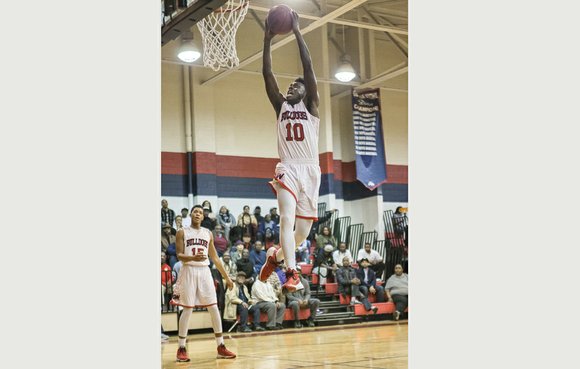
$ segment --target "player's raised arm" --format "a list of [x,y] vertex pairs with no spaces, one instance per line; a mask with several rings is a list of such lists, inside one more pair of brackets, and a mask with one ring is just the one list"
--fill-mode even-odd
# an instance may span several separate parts
[[265,83],[265,86],[268,97],[276,113],[277,118],[279,114],[285,97],[280,93],[276,79],[272,71],[271,44],[272,39],[275,35],[270,30],[266,19],[264,40],[263,59],[263,70],[262,70]]
[[319,98],[316,79],[312,64],[311,57],[307,46],[300,31],[298,21],[299,17],[297,13],[293,10],[293,29],[298,45],[303,68],[306,93],[305,100],[306,106],[309,112],[314,116],[319,117],[318,107],[319,105]]
[[231,279],[225,269],[219,257],[215,248],[213,239],[213,235],[210,231],[210,239],[209,243],[208,252],[210,258],[214,264],[216,268],[220,273],[223,278],[225,279],[227,288],[232,290],[233,286],[233,283]]

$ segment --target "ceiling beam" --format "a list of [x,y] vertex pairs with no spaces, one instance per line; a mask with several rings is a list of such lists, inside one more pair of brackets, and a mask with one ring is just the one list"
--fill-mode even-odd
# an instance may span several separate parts
[[[330,20],[334,19],[360,5],[366,2],[366,0],[352,0],[339,8],[327,14],[300,30],[303,35],[312,31],[327,23]],[[203,82],[201,85],[208,85],[221,79],[232,73],[236,70],[245,66],[261,58],[263,54],[263,49],[240,62],[238,66],[224,71],[214,76]],[[295,40],[295,35],[293,34],[284,38],[271,46],[271,52]]]
[[[317,82],[331,84],[336,85],[353,86],[355,87],[360,85],[360,82],[357,81],[343,82],[333,79],[319,78],[317,76]],[[194,64],[183,62],[179,60],[165,59],[161,59],[162,63],[188,66],[194,68],[206,68],[201,64]],[[303,75],[287,73],[273,72],[277,78],[286,78],[292,81],[299,77]],[[254,75],[258,75],[262,76],[262,71],[256,71],[237,69],[235,73],[249,74]]]
[[[338,24],[348,26],[368,29],[390,33],[408,35],[408,30],[407,30],[393,26],[386,26],[378,24],[366,23],[351,20],[339,19],[332,19],[327,22],[329,23]],[[311,15],[307,14],[303,14],[299,13],[299,17],[303,19],[307,19],[316,21],[321,19],[321,17]],[[250,4],[249,9],[268,13],[267,12],[271,9],[264,7],[258,6]]]
[[[391,35],[390,33],[386,32],[385,33],[387,36],[393,43],[405,58],[406,59],[408,59],[408,44],[397,35]],[[365,7],[362,7],[362,8],[372,20],[378,24],[380,24],[380,20],[374,15]]]

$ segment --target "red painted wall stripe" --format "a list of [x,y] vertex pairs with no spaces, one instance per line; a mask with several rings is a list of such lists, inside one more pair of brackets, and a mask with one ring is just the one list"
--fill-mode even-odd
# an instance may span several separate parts
[[[193,156],[193,163],[194,173],[203,174],[212,174],[223,177],[272,178],[275,166],[280,160],[276,158],[262,158],[218,155],[206,152],[195,152]],[[320,154],[319,160],[322,174],[334,174],[334,179],[345,182],[356,182],[356,171],[355,162],[343,162],[333,159],[332,153],[328,152]],[[161,152],[161,174],[168,174],[187,175],[187,153],[181,153]],[[387,165],[388,183],[408,184],[408,165]]]

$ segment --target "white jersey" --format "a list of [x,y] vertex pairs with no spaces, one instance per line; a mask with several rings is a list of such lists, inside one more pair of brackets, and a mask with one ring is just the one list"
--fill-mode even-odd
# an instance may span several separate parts
[[208,250],[211,237],[211,232],[207,228],[201,227],[197,229],[190,227],[183,227],[184,237],[184,241],[185,247],[184,254],[187,256],[193,256],[201,252],[207,257],[204,261],[191,261],[184,263],[184,265],[201,266],[209,266],[209,261]]
[[307,109],[303,101],[301,101],[293,106],[284,100],[277,122],[278,132],[278,149],[280,160],[287,163],[306,164],[319,164],[319,159],[318,149],[319,129],[320,119],[310,114]]

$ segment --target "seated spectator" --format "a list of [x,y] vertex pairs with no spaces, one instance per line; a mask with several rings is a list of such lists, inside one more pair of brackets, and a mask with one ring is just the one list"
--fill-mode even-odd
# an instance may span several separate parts
[[[295,321],[293,326],[296,328],[303,328],[299,316],[299,309],[310,309],[310,316],[307,320],[306,323],[310,328],[315,326],[314,320],[321,300],[315,298],[311,298],[310,289],[308,281],[299,274],[299,277],[304,288],[293,292],[289,292],[286,294],[287,306],[292,309]],[[297,266],[297,272],[301,272],[300,266]]]
[[316,248],[319,249],[323,249],[326,245],[330,244],[333,248],[334,249],[336,249],[337,245],[336,239],[334,237],[331,233],[329,227],[326,226],[322,228],[321,232],[316,238]]
[[254,265],[249,258],[249,254],[250,254],[249,250],[245,249],[242,252],[242,258],[237,261],[236,264],[237,271],[243,271],[246,275],[246,280],[245,282],[248,287],[251,288],[251,286],[254,282],[256,274],[254,270]]
[[211,231],[213,231],[217,223],[215,219],[210,217],[211,209],[210,207],[206,206],[203,208],[204,218],[201,223],[201,227],[207,228]]
[[351,265],[351,258],[347,257],[343,257],[342,265],[336,272],[338,287],[338,291],[343,297],[347,299],[350,297],[350,305],[361,304],[361,302],[357,299],[361,298],[361,300],[364,296],[360,291],[359,287],[361,283],[360,279],[357,278],[356,274],[356,270]]
[[173,285],[175,281],[173,278],[171,267],[166,263],[166,254],[163,252],[161,252],[161,273],[162,307],[162,311],[169,311],[173,309],[173,307],[169,302],[171,299],[173,292]]
[[264,241],[266,237],[266,233],[268,228],[273,236],[277,236],[278,232],[278,226],[275,222],[271,220],[271,218],[270,214],[267,214],[258,225],[258,238],[262,241]]
[[247,233],[244,233],[242,240],[244,247],[244,249],[251,250],[252,248],[252,239],[251,234]]
[[248,325],[248,315],[251,310],[252,301],[251,296],[246,285],[245,286],[246,274],[240,270],[237,274],[233,288],[226,291],[225,302],[225,307],[223,315],[223,320],[236,320],[238,314],[240,317],[238,331],[241,332],[252,332]]
[[173,228],[177,231],[182,228],[183,228],[183,219],[181,215],[176,215],[173,225]]
[[258,224],[264,220],[264,218],[261,214],[261,208],[260,206],[256,206],[254,210],[254,214],[253,214]]
[[162,199],[161,204],[162,204],[161,215],[161,221],[164,225],[166,223],[171,226],[173,223],[175,218],[175,214],[174,210],[173,210],[168,207],[168,203],[166,199]]
[[266,260],[266,253],[263,249],[263,247],[262,243],[258,240],[254,243],[254,248],[251,252],[250,250],[250,255],[249,257],[252,262],[254,265],[254,270],[256,274],[259,274],[260,270],[264,264]]
[[170,244],[175,244],[176,240],[176,236],[172,234],[172,228],[170,224],[165,222],[162,226],[161,233],[161,251],[165,253],[167,252],[167,249]]
[[393,319],[398,321],[400,316],[408,306],[408,275],[403,272],[403,268],[401,264],[397,264],[395,267],[395,273],[387,281],[385,287],[385,291],[388,301],[395,303],[395,311],[393,314]]
[[332,256],[333,248],[329,243],[324,248],[322,253],[315,259],[313,271],[311,271],[319,276],[319,284],[322,285],[326,284],[328,279],[334,280],[334,273],[338,268],[334,261]]
[[259,326],[260,318],[260,312],[266,312],[268,315],[268,321],[266,327],[267,330],[276,330],[281,329],[285,311],[285,305],[279,301],[271,284],[266,282],[262,282],[257,278],[253,284],[251,293],[253,302],[254,302],[253,309],[255,329],[256,331],[265,330]]
[[351,253],[347,248],[347,246],[345,242],[341,242],[338,247],[338,249],[333,252],[333,257],[335,264],[340,265],[342,265],[344,257],[349,257],[351,264],[354,260]]
[[201,205],[203,209],[207,209],[209,210],[208,214],[208,217],[213,220],[216,220],[216,216],[214,212],[213,211],[211,204],[208,200],[204,200],[206,201],[203,201],[202,205]]
[[243,250],[244,250],[244,246],[242,241],[236,241],[234,245],[235,246],[232,246],[230,250],[230,254],[233,264],[237,263],[238,260],[241,259]]
[[176,245],[175,243],[171,243],[167,248],[166,253],[167,258],[169,259],[168,262],[169,266],[173,269],[174,266],[178,261],[176,250]]
[[270,228],[266,228],[265,233],[264,244],[265,242],[265,250],[267,251],[270,247],[275,246],[277,246],[278,241],[277,237]]
[[228,248],[229,247],[229,243],[226,238],[225,235],[224,231],[221,225],[216,225],[213,232],[212,231],[214,238],[214,245],[219,256],[221,257]]
[[173,280],[176,281],[179,275],[180,270],[183,264],[181,260],[180,260],[176,262],[172,268],[172,272]]
[[280,218],[278,214],[277,213],[277,209],[276,207],[272,207],[270,210],[270,214],[269,212],[272,222],[273,220],[276,225],[279,225],[279,222]]
[[243,213],[239,215],[237,225],[239,227],[241,227],[242,233],[244,236],[247,234],[251,237],[251,242],[255,242],[256,240],[258,225],[256,218],[251,214],[249,212],[250,207],[246,205],[243,209]]
[[376,276],[374,271],[370,267],[369,259],[364,258],[359,261],[360,268],[356,270],[356,275],[360,282],[359,289],[363,296],[362,301],[367,311],[373,310],[376,315],[377,308],[375,306],[371,306],[370,302],[368,301],[368,297],[369,293],[376,295],[376,302],[385,302],[385,296],[383,287],[376,284]]
[[233,242],[230,239],[230,232],[232,228],[236,226],[236,221],[235,217],[231,214],[226,206],[221,206],[219,213],[216,218],[217,223],[223,228],[226,238],[229,242]]
[[325,212],[324,216],[313,222],[311,229],[307,238],[312,241],[316,241],[317,232],[319,228],[319,225],[324,223],[328,221],[337,210],[338,209],[333,209]]
[[181,209],[182,225],[184,227],[190,227],[191,225],[191,219],[189,215],[189,211],[188,208],[183,208]]
[[277,297],[279,301],[285,304],[286,302],[286,297],[283,291],[282,283],[277,273],[271,273],[267,280],[267,283],[271,284]]
[[385,265],[382,258],[379,253],[375,250],[371,250],[371,244],[367,242],[364,246],[364,248],[360,249],[357,256],[357,260],[360,265],[360,260],[365,258],[369,261],[370,267],[376,274],[377,278],[381,279],[385,268]]
[[296,249],[296,259],[298,262],[298,260],[305,263],[310,264],[310,248],[311,242],[307,239],[306,239],[301,243],[303,244],[298,245]]
[[285,264],[281,264],[277,267],[276,267],[275,271],[282,285],[286,284],[287,278],[286,276],[287,268]]
[[[224,267],[225,270],[232,280],[235,280],[237,276],[237,268],[236,264],[232,261],[231,256],[229,251],[226,251],[220,259],[221,262]],[[217,269],[217,268],[214,264],[212,268],[213,269]],[[222,278],[224,284],[225,286],[225,280]]]

